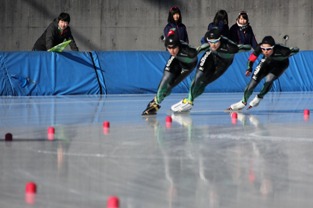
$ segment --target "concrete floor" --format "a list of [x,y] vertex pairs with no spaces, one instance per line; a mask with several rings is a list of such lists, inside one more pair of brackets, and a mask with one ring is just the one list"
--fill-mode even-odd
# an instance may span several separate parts
[[[240,111],[237,119],[232,119],[230,114],[223,111],[231,104],[240,100],[243,93],[214,93],[204,94],[197,99],[191,113],[173,114],[169,110],[171,105],[184,98],[185,94],[173,94],[166,98],[156,116],[142,117],[141,113],[154,95],[67,96],[49,97],[0,97],[0,130],[2,137],[0,141],[0,208],[34,207],[91,208],[106,207],[107,199],[111,196],[118,196],[121,208],[191,208],[223,208],[280,207],[289,208],[300,207],[311,207],[313,203],[313,125],[312,118],[304,116],[304,109],[313,109],[313,93],[269,93],[257,108]],[[36,194],[25,194],[25,185],[30,181],[38,185]],[[47,133],[48,127],[55,127],[55,133],[51,138]],[[102,125],[104,121],[110,121],[110,129],[105,129]],[[13,141],[5,141],[5,136],[9,132],[13,137]],[[172,123],[165,122],[167,116],[172,116]]]

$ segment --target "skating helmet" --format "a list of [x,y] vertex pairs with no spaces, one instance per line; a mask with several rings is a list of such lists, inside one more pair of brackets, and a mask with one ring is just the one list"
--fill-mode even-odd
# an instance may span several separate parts
[[261,44],[269,44],[270,46],[274,46],[275,45],[275,41],[273,37],[271,36],[265,36],[262,41]]
[[218,28],[216,27],[215,27],[211,29],[205,34],[205,40],[208,42],[212,42],[213,39],[213,41],[216,40],[216,42],[220,40],[221,36],[221,34]]
[[168,34],[165,40],[165,47],[170,48],[175,48],[180,45],[180,41],[178,36],[176,32],[176,31],[171,29]]

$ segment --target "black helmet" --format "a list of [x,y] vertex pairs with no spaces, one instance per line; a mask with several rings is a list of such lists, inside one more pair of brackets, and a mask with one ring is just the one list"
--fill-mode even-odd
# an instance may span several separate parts
[[221,34],[218,28],[215,27],[211,29],[205,34],[205,40],[208,41],[210,39],[219,39],[221,36]]
[[271,36],[265,36],[262,41],[261,44],[269,44],[270,46],[274,46],[275,45],[275,41],[273,37]]
[[176,47],[180,45],[180,41],[178,36],[175,32],[174,30],[170,30],[165,40],[165,47],[175,48]]

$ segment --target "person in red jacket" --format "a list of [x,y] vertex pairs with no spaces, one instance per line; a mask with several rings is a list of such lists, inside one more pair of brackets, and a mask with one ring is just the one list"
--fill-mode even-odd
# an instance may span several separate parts
[[258,106],[260,102],[263,98],[270,90],[272,86],[274,81],[280,77],[289,66],[289,57],[295,53],[299,52],[299,48],[290,48],[277,44],[272,36],[265,36],[260,44],[256,48],[249,57],[248,62],[248,67],[245,73],[246,76],[250,76],[252,72],[252,67],[254,63],[257,59],[259,55],[262,55],[262,58],[259,63],[255,69],[252,77],[249,83],[245,89],[243,98],[238,102],[231,105],[227,110],[240,110],[244,108],[247,104],[248,99],[252,94],[255,88],[260,82],[265,77],[265,82],[262,89],[250,103],[248,109]]
[[71,30],[69,25],[70,21],[70,15],[67,13],[62,12],[47,28],[44,32],[38,39],[35,43],[32,50],[35,51],[46,51],[59,44],[67,40],[71,40],[70,45],[71,50],[75,51],[79,50],[72,35]]

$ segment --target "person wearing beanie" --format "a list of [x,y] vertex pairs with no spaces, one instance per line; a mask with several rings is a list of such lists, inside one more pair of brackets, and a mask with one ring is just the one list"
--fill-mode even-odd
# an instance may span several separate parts
[[50,23],[50,24],[44,32],[38,39],[35,43],[32,50],[35,51],[46,51],[63,42],[69,40],[71,40],[70,45],[71,50],[75,51],[79,50],[72,35],[71,30],[69,25],[70,21],[70,15],[67,13],[63,12],[59,14],[58,18],[54,19],[52,23]]
[[251,54],[248,59],[247,68],[245,74],[246,76],[250,76],[252,72],[252,68],[254,63],[258,58],[259,55],[262,55],[262,58],[256,67],[252,77],[245,89],[243,97],[240,101],[231,105],[227,110],[240,110],[244,108],[247,104],[248,100],[252,94],[255,88],[260,82],[265,77],[265,82],[261,90],[249,104],[248,109],[258,106],[260,102],[263,98],[270,90],[273,84],[273,82],[279,78],[289,66],[289,57],[299,52],[299,48],[290,48],[277,44],[272,36],[265,36],[261,42]]
[[175,6],[174,6],[170,8],[168,15],[168,22],[166,26],[164,27],[163,34],[161,37],[161,39],[165,40],[166,37],[169,32],[172,28],[175,28],[176,30],[177,36],[178,34],[179,39],[187,43],[189,43],[189,40],[187,31],[186,27],[182,22],[182,15],[180,10],[179,7]]
[[257,45],[257,43],[252,27],[250,26],[249,19],[247,12],[243,11],[241,12],[240,12],[236,20],[236,22],[235,24],[231,26],[229,34],[230,34],[229,37],[232,41],[238,44],[249,44],[251,45],[253,49],[255,49]]
[[165,98],[167,96],[171,93],[172,88],[179,84],[183,80],[190,74],[196,65],[198,60],[198,53],[196,49],[191,47],[185,42],[180,40],[177,33],[176,29],[172,28],[167,35],[165,42],[165,46],[170,55],[170,57],[167,62],[164,68],[163,76],[160,82],[155,96],[152,101],[149,102],[146,108],[142,113],[143,116],[148,115],[155,115],[160,108],[160,104]]
[[198,51],[205,51],[197,67],[196,73],[189,90],[188,96],[179,102],[171,106],[171,110],[176,113],[179,112],[187,112],[191,110],[195,99],[199,96],[204,92],[206,86],[216,80],[223,75],[232,63],[234,58],[235,54],[241,51],[251,50],[251,45],[238,45],[233,42],[227,38],[223,36],[218,28],[213,28],[207,32],[204,37],[207,43],[201,45],[198,49]]

